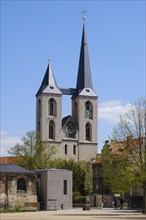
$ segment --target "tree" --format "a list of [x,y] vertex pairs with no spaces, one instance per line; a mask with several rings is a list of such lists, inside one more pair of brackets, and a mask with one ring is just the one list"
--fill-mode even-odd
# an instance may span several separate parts
[[43,144],[39,137],[39,135],[34,131],[27,131],[26,134],[22,139],[23,144],[17,144],[8,151],[10,154],[16,156],[17,163],[21,166],[25,167],[25,168],[30,170],[41,169],[47,168],[50,160],[52,156],[56,153],[56,149],[55,146],[51,146],[48,150],[45,145],[46,144]]
[[79,192],[83,195],[87,194],[92,192],[92,171],[91,164],[85,161],[80,161],[78,162],[73,159],[66,160],[59,158],[60,159],[51,160],[50,163],[49,167],[61,169],[67,169],[72,171],[73,173],[73,192]]
[[130,188],[131,190],[133,185],[131,184],[133,176],[131,175],[131,171],[126,159],[123,159],[123,156],[113,152],[112,149],[111,145],[105,144],[102,151],[102,156],[103,158],[102,163],[102,167],[103,175],[102,173],[103,181],[103,187],[107,186],[109,190],[113,193],[119,193],[122,197],[126,191],[127,192]]
[[[138,185],[143,187],[143,197],[144,203],[143,212],[146,213],[146,101],[142,97],[129,106],[128,112],[124,115],[120,117],[120,122],[113,128],[113,132],[111,135],[110,139],[115,141],[111,141],[111,146],[104,146],[103,151],[103,177],[106,184],[114,191],[116,190],[120,192],[120,191],[124,192],[133,187]],[[108,164],[109,169],[106,170]]]

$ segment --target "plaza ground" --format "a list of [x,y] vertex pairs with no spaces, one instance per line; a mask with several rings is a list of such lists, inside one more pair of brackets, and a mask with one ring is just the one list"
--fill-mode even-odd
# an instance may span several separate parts
[[88,211],[83,211],[83,210],[79,208],[79,209],[64,210],[56,211],[45,211],[31,212],[11,213],[1,213],[0,216],[0,220],[96,220],[94,219],[101,220],[111,220],[109,219],[118,220],[128,219],[135,220],[142,220],[140,219],[146,220],[146,215],[144,215],[138,210],[119,210],[121,209],[116,210],[103,208],[104,209],[92,209]]

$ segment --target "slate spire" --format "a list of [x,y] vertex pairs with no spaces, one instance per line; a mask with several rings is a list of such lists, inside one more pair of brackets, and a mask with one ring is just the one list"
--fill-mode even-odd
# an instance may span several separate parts
[[85,88],[89,88],[93,89],[92,86],[92,81],[90,67],[89,57],[88,50],[86,34],[85,29],[85,24],[83,24],[82,38],[81,43],[80,55],[79,62],[78,72],[76,88],[77,90],[81,90]]
[[58,87],[53,73],[50,62],[49,63],[45,73],[43,80],[39,89],[36,95],[39,95],[41,93],[55,93],[62,94],[62,93]]

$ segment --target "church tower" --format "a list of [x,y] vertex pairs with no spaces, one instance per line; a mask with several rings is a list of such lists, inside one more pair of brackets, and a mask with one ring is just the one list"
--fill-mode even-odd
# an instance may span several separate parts
[[[49,63],[41,85],[36,95],[36,129],[40,134],[41,140],[46,144],[48,148],[53,145],[57,148],[57,152],[54,157],[57,158],[69,159],[71,158],[77,161],[83,160],[90,161],[96,158],[97,148],[97,96],[93,89],[89,58],[85,26],[83,23],[83,27],[80,53],[78,70],[76,88],[59,88],[56,82],[50,63]],[[72,113],[69,115],[62,118],[62,95],[70,95],[72,104]]]
[[85,29],[85,25],[84,23],[83,28],[81,44],[80,54],[78,71],[76,87],[76,94],[72,96],[72,112],[73,118],[76,122],[78,126],[79,132],[78,142],[79,148],[79,156],[81,161],[84,158],[88,157],[88,153],[89,154],[93,155],[95,151],[96,153],[97,147],[97,96],[93,89],[89,58],[87,42],[86,34]]
[[40,134],[41,140],[45,142],[48,142],[61,141],[60,132],[61,128],[62,112],[62,93],[58,87],[51,67],[51,64],[49,63],[45,74],[41,85],[36,95],[36,129]]

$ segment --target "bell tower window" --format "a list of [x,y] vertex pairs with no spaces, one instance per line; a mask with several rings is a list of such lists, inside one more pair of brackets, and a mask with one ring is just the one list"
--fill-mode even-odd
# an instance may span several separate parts
[[51,116],[56,116],[57,105],[55,100],[52,98],[49,100],[48,107],[48,115]]
[[85,118],[93,119],[93,107],[91,102],[89,101],[88,100],[85,104],[85,108],[84,115]]
[[74,119],[77,120],[77,103],[75,101],[74,106]]
[[49,123],[49,139],[53,139],[54,141],[55,137],[55,126],[54,121],[51,120]]
[[89,123],[87,123],[85,128],[86,134],[86,139],[87,141],[91,141],[92,132],[91,129],[91,124]]
[[41,100],[39,98],[38,103],[37,109],[38,117],[39,119],[41,116]]
[[40,121],[38,121],[38,126],[37,130],[40,134]]

